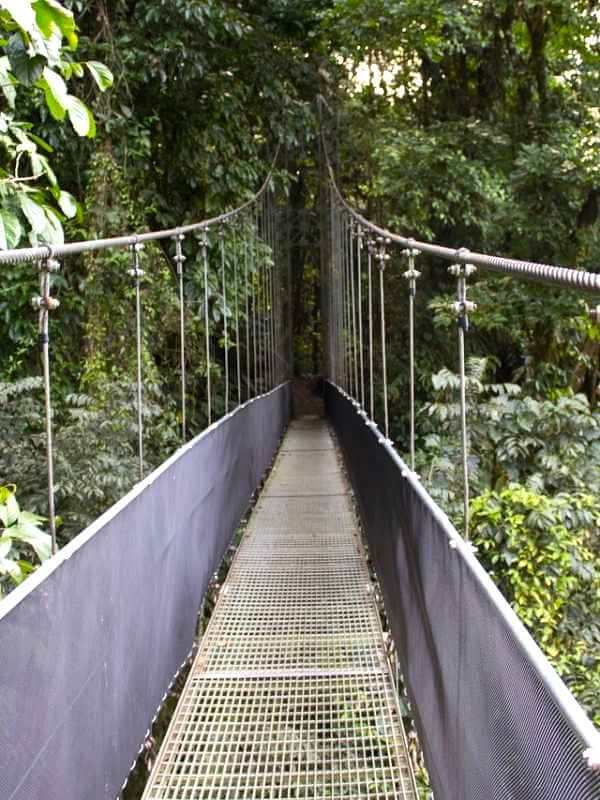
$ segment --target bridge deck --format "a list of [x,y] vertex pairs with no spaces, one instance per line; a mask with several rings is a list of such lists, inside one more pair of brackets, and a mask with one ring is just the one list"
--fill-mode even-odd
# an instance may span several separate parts
[[288,800],[300,798],[408,798],[416,800],[396,694],[384,652],[384,643],[371,583],[348,489],[326,423],[301,420],[291,424],[271,475],[259,499],[218,601],[144,795],[144,800]]

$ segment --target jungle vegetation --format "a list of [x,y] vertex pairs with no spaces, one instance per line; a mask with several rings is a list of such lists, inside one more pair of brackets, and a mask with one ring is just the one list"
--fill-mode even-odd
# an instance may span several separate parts
[[[292,240],[295,370],[298,377],[321,373],[319,294],[324,162],[321,133],[347,197],[369,217],[411,237],[594,271],[600,264],[600,15],[593,0],[49,0],[0,0],[0,248],[86,238],[181,224],[237,204],[255,191],[280,143],[277,182],[297,222]],[[571,293],[478,273],[470,294],[477,305],[468,339],[473,539],[483,563],[586,708],[600,722],[600,330],[588,316],[584,297]],[[67,259],[53,282],[62,307],[51,321],[59,542],[64,544],[136,482],[136,426],[132,411],[135,359],[127,253]],[[47,555],[42,397],[34,315],[29,304],[37,283],[36,270],[20,265],[3,268],[0,297],[0,587],[6,592]],[[455,334],[449,307],[455,287],[443,263],[421,257],[417,297],[418,469],[426,486],[459,527],[462,523]],[[178,447],[178,308],[172,268],[157,245],[145,251],[147,324],[144,345],[149,468]],[[388,270],[388,346],[392,436],[401,451],[407,448],[407,365],[406,288],[399,259]],[[191,432],[200,431],[206,422],[202,336],[190,337]],[[186,294],[191,309],[199,291],[197,251],[187,242]],[[190,312],[190,328],[201,334],[204,323]]]

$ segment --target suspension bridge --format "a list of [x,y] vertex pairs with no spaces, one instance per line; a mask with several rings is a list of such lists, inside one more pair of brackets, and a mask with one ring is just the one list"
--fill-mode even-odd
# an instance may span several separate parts
[[[598,294],[600,275],[438,246],[403,237],[372,223],[345,201],[329,166],[326,253],[322,266],[326,418],[292,418],[290,300],[289,221],[270,174],[257,194],[242,207],[212,219],[166,231],[1,252],[0,262],[38,270],[41,290],[34,299],[44,380],[49,523],[54,555],[0,603],[0,799],[5,800],[114,800],[120,793],[177,675],[191,661],[190,672],[144,793],[145,800],[288,800],[304,798],[418,798],[403,720],[406,694],[437,800],[590,800],[600,797],[600,735],[478,562],[468,540],[468,423],[464,347],[471,310],[467,284],[475,268]],[[123,498],[66,546],[58,548],[54,502],[51,328],[61,322],[54,279],[64,260],[82,253],[129,250],[136,325],[136,415],[140,482]],[[422,255],[446,259],[456,280],[465,528],[460,535],[415,475],[415,298]],[[157,241],[171,246],[180,306],[181,448],[149,475],[145,457],[143,326],[144,245]],[[405,260],[409,362],[410,453],[405,464],[389,438],[386,279]],[[186,259],[197,253],[204,283],[198,312],[204,320],[206,430],[188,441],[189,391],[185,279]],[[207,629],[195,653],[192,646],[201,600],[267,472]],[[209,323],[216,299],[224,309],[218,327]],[[214,404],[216,381],[222,382],[223,410]],[[376,397],[382,397],[382,419],[375,422]]]

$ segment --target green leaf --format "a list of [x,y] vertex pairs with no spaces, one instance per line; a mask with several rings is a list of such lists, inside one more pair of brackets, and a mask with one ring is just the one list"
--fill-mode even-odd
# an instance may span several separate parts
[[22,581],[23,577],[21,569],[18,563],[13,561],[10,559],[0,558],[0,575],[8,573],[15,583],[19,583]]
[[34,12],[31,4],[31,0],[0,0],[0,7],[7,11],[11,16],[18,26],[28,33],[30,33],[36,28],[36,21]]
[[68,91],[66,84],[62,77],[55,71],[45,66],[43,73],[40,83],[45,92],[46,101],[49,109],[53,117],[61,122],[64,119],[67,111]]
[[0,80],[2,91],[11,109],[15,107],[16,94],[16,90],[14,85],[15,81],[14,77],[10,73],[10,63],[7,56],[0,57]]
[[11,526],[18,520],[20,511],[19,506],[14,494],[10,494],[7,498],[5,502],[7,513],[7,526]]
[[78,207],[76,199],[69,193],[65,191],[61,191],[58,198],[58,205],[67,218],[72,219],[77,215]]
[[60,245],[64,244],[64,232],[60,218],[54,210],[49,206],[44,206],[43,210],[46,218],[46,225],[44,233],[44,242],[55,245]]
[[33,170],[35,175],[40,175],[45,174],[53,187],[57,187],[57,178],[49,163],[48,159],[43,155],[36,152],[30,154],[30,158]]
[[70,94],[67,98],[67,109],[70,121],[78,135],[83,137],[94,138],[96,131],[95,120],[90,111],[84,103]]
[[29,132],[29,138],[33,141],[40,147],[44,150],[49,153],[54,153],[54,148],[46,142],[43,139],[32,132]]
[[31,57],[29,55],[20,33],[14,33],[10,38],[7,47],[7,54],[12,71],[17,80],[25,86],[30,87],[34,85],[41,77],[45,61],[43,57],[38,55]]
[[12,539],[8,536],[4,536],[0,537],[0,559],[5,559],[8,555],[12,547]]
[[27,193],[20,193],[18,198],[21,208],[31,227],[34,233],[38,234],[42,234],[45,230],[47,226],[47,221],[44,209],[41,204],[32,199]]
[[55,0],[35,0],[33,6],[37,23],[45,38],[49,38],[58,31],[66,38],[68,43],[71,48],[75,49],[77,45],[76,25],[72,12],[65,8]]
[[9,534],[13,540],[21,541],[31,546],[40,560],[43,561],[50,557],[51,553],[51,536],[34,527],[20,523],[12,526],[9,530]]
[[105,91],[113,85],[114,77],[109,68],[101,62],[93,61],[85,62],[93,78],[101,92]]
[[0,209],[0,223],[3,240],[0,244],[5,249],[10,249],[17,246],[23,234],[22,227],[17,216],[8,210]]

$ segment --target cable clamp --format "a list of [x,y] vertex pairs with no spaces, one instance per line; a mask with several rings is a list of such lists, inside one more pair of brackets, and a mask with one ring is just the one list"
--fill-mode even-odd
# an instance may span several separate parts
[[454,313],[457,317],[462,317],[477,310],[477,304],[471,301],[465,300],[466,301],[454,302],[451,307]]
[[48,311],[54,311],[59,307],[60,303],[58,299],[48,296],[44,297],[40,296],[34,296],[31,300],[32,307],[36,310],[45,309]]
[[140,279],[145,275],[145,271],[138,267],[136,267],[129,270],[128,269],[128,274],[132,277],[136,279]]
[[379,262],[379,266],[382,271],[385,269],[386,264],[391,258],[390,254],[388,253],[386,249],[391,243],[391,239],[388,237],[378,236],[375,242],[379,245],[379,249],[376,253],[376,258]]
[[208,235],[210,229],[206,228],[202,228],[200,233],[199,242],[200,246],[205,249],[209,248],[210,243]]
[[407,270],[403,273],[403,277],[409,281],[413,281],[417,279],[421,276],[421,272],[411,268]]
[[55,273],[59,272],[61,267],[60,262],[52,257],[48,257],[39,262],[39,268],[40,272]]
[[402,250],[402,255],[403,255],[410,259],[414,259],[416,256],[420,255],[420,251],[415,247],[415,240],[411,238],[407,240],[407,247]]
[[476,272],[477,268],[474,264],[466,263],[455,263],[448,268],[448,272],[455,277],[462,277],[466,278],[470,276]]

